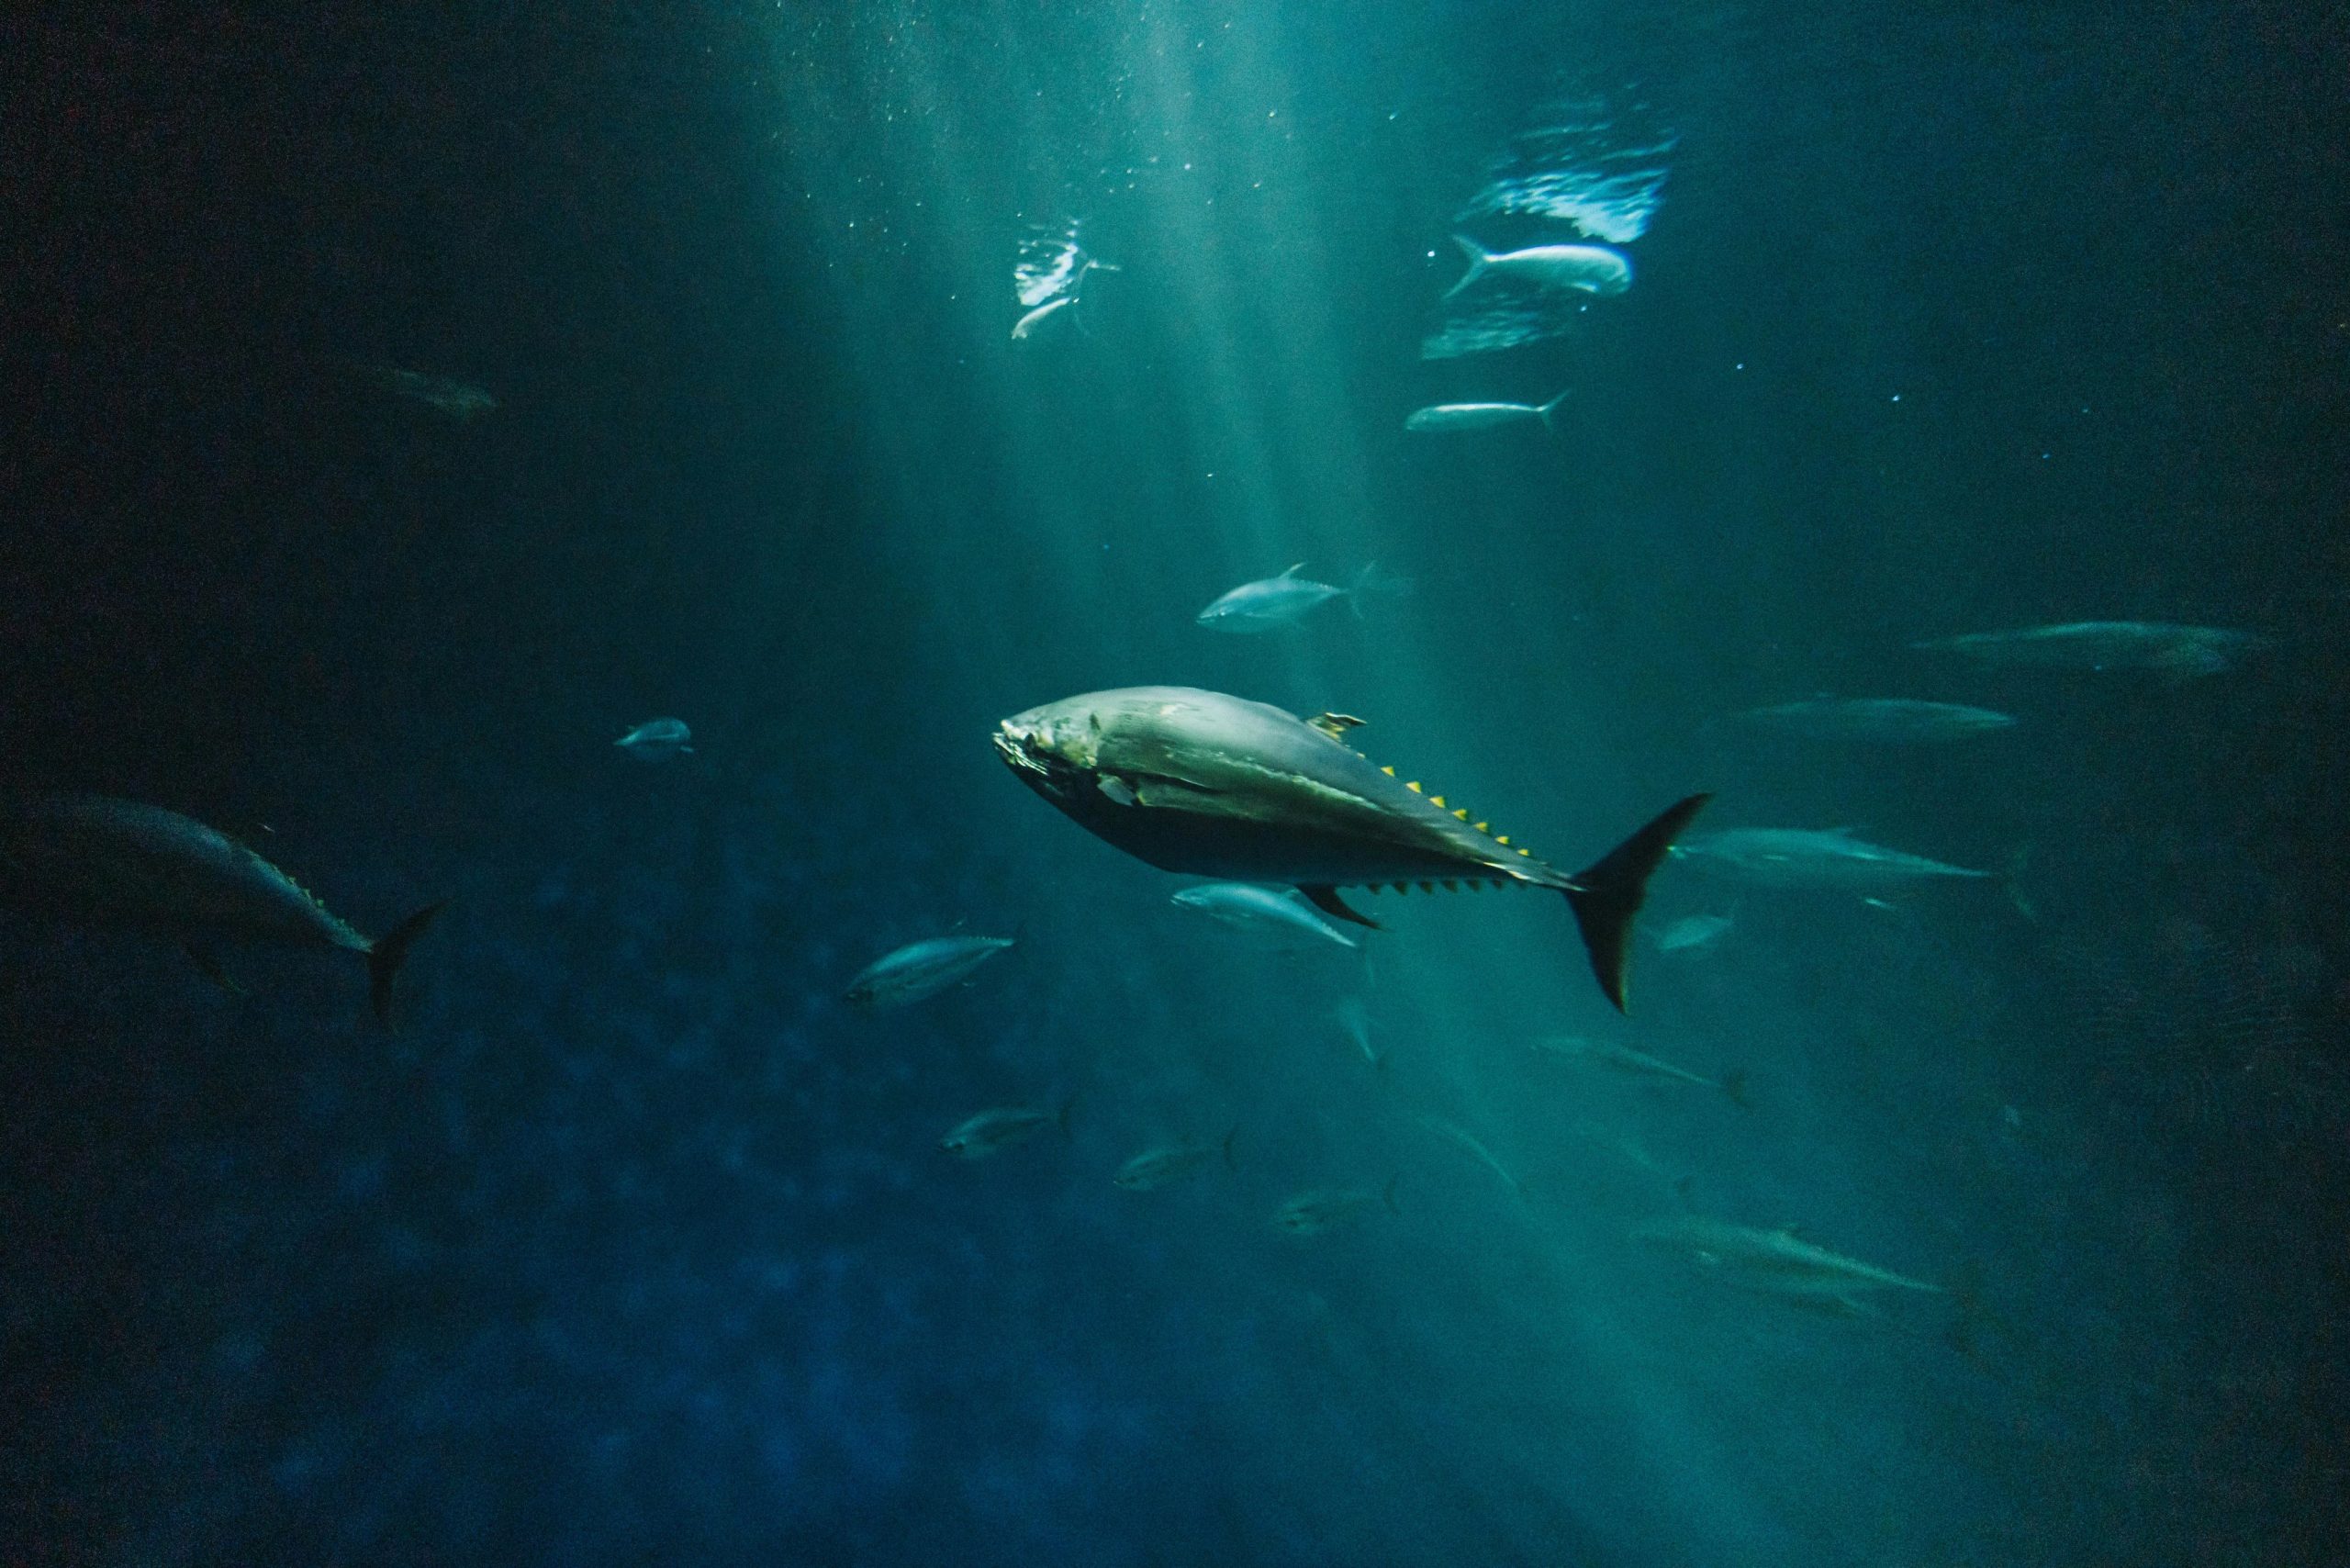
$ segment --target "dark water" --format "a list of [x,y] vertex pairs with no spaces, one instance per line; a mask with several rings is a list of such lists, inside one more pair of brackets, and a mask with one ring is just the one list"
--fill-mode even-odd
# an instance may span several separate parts
[[[11,916],[0,935],[0,1559],[10,1562],[2319,1563],[2344,1560],[2344,903],[2345,56],[2340,18],[2293,7],[1033,5],[154,9],[0,23],[5,782],[152,800],[252,842],[366,932],[446,896],[384,1032],[347,957],[229,949],[228,996],[166,942]],[[1634,1018],[1613,1017],[1548,896],[1382,897],[1367,954],[1269,952],[1167,902],[1180,882],[1092,841],[1009,778],[987,742],[997,718],[1073,691],[1181,683],[1367,717],[1359,743],[1572,868],[1688,790],[1718,790],[1707,826],[1831,827],[1998,876],[1858,897],[1659,875],[1646,924],[1728,913],[1717,945],[1634,955]],[[1571,301],[1539,342],[1424,361],[1460,265],[1450,224],[1546,106],[1596,100],[1675,135],[1628,293]],[[2208,678],[1987,667],[1909,644],[1963,632],[2111,618],[2244,628],[2272,644]],[[1780,1227],[1927,1284],[1825,1313],[1635,1237],[1683,1215]],[[2009,732],[1916,751],[1769,734],[1729,716],[1821,692],[1965,701],[2015,714]],[[1020,939],[961,990],[869,1017],[839,998],[869,958],[957,926]],[[1192,625],[1210,599],[1295,562],[1338,584],[1369,562],[1414,584],[1254,638]],[[1071,218],[1097,258],[1077,319],[1010,342],[1019,245]],[[1616,1039],[1706,1074],[1742,1068],[1755,1105],[1537,1056],[1554,1035]],[[1406,436],[1413,408],[1566,389],[1556,429]],[[1077,1100],[1069,1130],[963,1164],[935,1144],[975,1110]],[[1138,1149],[1237,1128],[1234,1161],[1151,1193],[1109,1181]],[[1395,1207],[1308,1238],[1270,1224],[1292,1195],[1394,1184]],[[400,396],[364,366],[453,376],[498,400],[469,420]],[[674,712],[696,751],[641,767],[611,740]],[[1557,235],[1508,215],[1478,227],[1498,247]],[[1383,1069],[1335,1017],[1352,998]]]

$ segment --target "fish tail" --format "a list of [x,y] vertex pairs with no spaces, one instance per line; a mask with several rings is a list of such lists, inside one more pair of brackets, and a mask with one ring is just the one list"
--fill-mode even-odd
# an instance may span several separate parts
[[1537,406],[1536,411],[1547,432],[1554,430],[1551,415],[1565,399],[1572,389],[1563,389],[1561,393],[1545,402]]
[[1055,1116],[1055,1123],[1065,1137],[1071,1137],[1071,1117],[1080,1097],[1079,1093],[1073,1092],[1065,1099]]
[[1732,1069],[1724,1072],[1719,1081],[1719,1088],[1732,1103],[1742,1109],[1751,1110],[1753,1105],[1746,1072],[1741,1069]]
[[1583,872],[1563,891],[1573,911],[1595,974],[1603,991],[1620,1012],[1625,1010],[1624,972],[1631,924],[1644,899],[1647,882],[1673,840],[1712,796],[1702,792],[1676,802]]
[[1347,590],[1349,606],[1358,619],[1361,617],[1361,597],[1368,592],[1401,597],[1409,595],[1414,588],[1410,578],[1381,572],[1376,563],[1372,562],[1363,566]]
[[1382,1204],[1392,1215],[1401,1218],[1401,1211],[1396,1202],[1395,1195],[1397,1186],[1400,1177],[1391,1177],[1382,1189],[1381,1195]]
[[1224,1162],[1228,1171],[1237,1171],[1237,1165],[1234,1155],[1234,1144],[1239,1128],[1237,1123],[1225,1136],[1220,1142],[1219,1147]]
[[1452,238],[1468,261],[1468,269],[1458,282],[1442,297],[1449,300],[1460,294],[1486,271],[1491,258],[1489,253],[1478,243],[1465,236],[1455,234]]
[[365,952],[369,968],[371,1006],[379,1020],[389,1024],[393,984],[412,944],[420,937],[446,905],[447,901],[442,899],[418,910],[375,941]]

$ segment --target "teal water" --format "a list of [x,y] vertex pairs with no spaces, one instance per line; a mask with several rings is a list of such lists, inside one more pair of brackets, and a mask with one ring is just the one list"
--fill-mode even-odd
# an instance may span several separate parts
[[[0,353],[17,394],[0,586],[0,769],[11,792],[84,789],[170,806],[252,844],[368,934],[445,897],[382,1029],[355,959],[224,944],[225,993],[166,941],[12,911],[0,926],[0,1559],[34,1562],[2329,1563],[2341,1558],[2344,907],[2343,28],[2289,7],[1806,7],[980,3],[968,6],[480,7],[466,13],[167,14],[6,23],[14,288]],[[1693,833],[1825,828],[1979,875],[1812,887],[1685,855],[1660,869],[1633,943],[1628,1016],[1601,997],[1560,900],[1538,891],[1345,894],[1382,929],[1280,947],[1170,901],[1191,879],[1120,855],[1019,786],[989,742],[1002,717],[1079,692],[1187,685],[1364,721],[1347,742],[1571,871],[1684,794],[1717,793]],[[2182,623],[2259,639],[2154,670],[1998,663],[1917,643],[2080,621]],[[2016,722],[1927,745],[1809,733],[1748,715],[1824,696],[1966,704]],[[890,1010],[851,1005],[851,979],[903,944],[956,935],[1014,939],[953,986]],[[1601,245],[1625,260],[1620,292],[1461,280],[1460,232],[1490,249]],[[1196,623],[1219,595],[1289,568],[1356,594],[1247,636]],[[1564,394],[1550,420],[1407,432],[1416,409]],[[970,1116],[1042,1113],[984,1159],[939,1148]],[[1800,1244],[1909,1282],[1828,1289],[1787,1258]],[[1784,1237],[1774,1263],[1691,1243],[1700,1220]],[[1155,1191],[1113,1182],[1137,1153],[1200,1151]],[[693,749],[631,757],[614,741],[673,715]],[[1632,1050],[1739,1092],[1664,1077],[1561,1036]],[[1328,1229],[1278,1220],[1318,1193]]]

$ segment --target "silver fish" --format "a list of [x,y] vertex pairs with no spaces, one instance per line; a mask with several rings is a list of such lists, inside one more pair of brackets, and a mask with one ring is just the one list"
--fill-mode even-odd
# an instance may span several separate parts
[[1583,292],[1599,296],[1618,296],[1628,290],[1633,277],[1629,261],[1620,252],[1606,246],[1579,244],[1541,245],[1505,252],[1492,252],[1466,236],[1453,236],[1468,263],[1468,269],[1444,297],[1449,300],[1481,279],[1493,278],[1539,289]]
[[1351,949],[1360,947],[1360,942],[1304,900],[1294,889],[1277,889],[1239,882],[1215,882],[1182,890],[1172,895],[1172,902],[1197,910],[1225,924],[1278,943],[1292,944],[1300,938],[1323,941]]
[[1375,1072],[1385,1072],[1391,1052],[1375,1049],[1366,1007],[1360,998],[1350,997],[1344,1000],[1334,1009],[1332,1016],[1347,1037],[1356,1047]]
[[2239,655],[2266,646],[2268,639],[2243,631],[2168,623],[2135,622],[2091,622],[1963,635],[1913,644],[1915,649],[1957,653],[1988,664],[2099,671],[2128,669],[2152,670],[2181,678],[2210,675],[2230,668]]
[[1232,1148],[1238,1130],[1236,1126],[1215,1146],[1181,1142],[1144,1150],[1128,1159],[1113,1178],[1114,1185],[1128,1191],[1155,1191],[1193,1173],[1220,1155],[1228,1171],[1237,1170]]
[[1390,1214],[1401,1216],[1394,1197],[1396,1181],[1392,1178],[1377,1194],[1362,1189],[1342,1188],[1315,1189],[1292,1196],[1272,1216],[1275,1227],[1295,1236],[1316,1236],[1354,1220],[1374,1207],[1384,1206]]
[[958,936],[930,938],[904,946],[874,961],[854,978],[844,993],[850,1004],[870,1011],[887,1011],[921,1000],[956,984],[987,960],[1015,945],[1013,938]]
[[968,1161],[987,1158],[1002,1149],[1033,1138],[1049,1127],[1058,1127],[1065,1136],[1069,1133],[1070,1116],[1076,1102],[1072,1096],[1056,1113],[1029,1107],[991,1108],[974,1114],[945,1135],[940,1141],[942,1150]]
[[1976,707],[1903,699],[1818,699],[1750,710],[1741,716],[1750,722],[1810,738],[1870,740],[1899,744],[1930,743],[1987,734],[2013,726],[2018,722],[2011,715]]
[[1728,916],[1697,914],[1683,917],[1669,924],[1657,935],[1656,945],[1660,950],[1668,952],[1701,948],[1712,946],[1733,929],[1733,920]]
[[1734,829],[1704,835],[1673,846],[1671,853],[1702,868],[1741,880],[1767,886],[1835,888],[1859,890],[1886,888],[1928,878],[1987,878],[1990,872],[1958,867],[1860,840],[1847,827],[1824,830],[1754,828]]
[[1261,633],[1292,624],[1332,599],[1346,598],[1358,615],[1363,592],[1408,592],[1408,585],[1402,579],[1381,577],[1374,566],[1367,566],[1351,585],[1343,588],[1298,577],[1305,563],[1297,563],[1275,577],[1248,582],[1228,591],[1203,609],[1194,620],[1197,624],[1216,631],[1237,633]]
[[444,905],[437,902],[411,914],[379,938],[369,939],[336,915],[289,875],[247,846],[193,819],[155,806],[98,796],[47,796],[9,809],[0,822],[0,887],[11,903],[82,923],[155,930],[181,942],[215,982],[228,983],[206,948],[212,940],[236,940],[354,952],[368,961],[372,1006],[379,1018],[388,1019],[393,982],[408,949]]
[[1568,394],[1563,391],[1547,402],[1538,405],[1501,402],[1443,404],[1421,408],[1405,418],[1404,428],[1407,431],[1433,433],[1479,430],[1537,419],[1547,430],[1552,428],[1551,415]]
[[1777,1296],[1832,1302],[1857,1308],[1859,1296],[1874,1291],[1899,1290],[1944,1294],[1945,1288],[1876,1267],[1805,1240],[1791,1228],[1762,1229],[1692,1215],[1646,1226],[1635,1232],[1636,1238],[1681,1251],[1731,1282]]
[[612,744],[641,761],[656,762],[693,751],[690,728],[682,721],[672,718],[658,718],[635,726]]
[[1708,1078],[1620,1043],[1583,1036],[1550,1036],[1534,1041],[1534,1048],[1542,1053],[1649,1081],[1683,1083],[1718,1090],[1740,1107],[1751,1108],[1744,1072],[1733,1070],[1718,1078]]
[[1336,714],[1312,724],[1271,706],[1192,688],[1145,687],[1083,694],[1002,720],[992,742],[1015,776],[1078,823],[1131,855],[1165,870],[1294,887],[1333,919],[1374,925],[1337,896],[1340,886],[1531,886],[1562,892],[1573,911],[1603,992],[1621,1008],[1627,935],[1649,879],[1672,841],[1710,797],[1697,794],[1677,802],[1585,870],[1569,876],[1470,820],[1472,814],[1372,764],[1336,737],[1349,727]]
[[1073,312],[1079,299],[1072,294],[1052,299],[1027,311],[1016,321],[1011,330],[1013,340],[1029,340],[1039,327],[1064,310],[1072,311],[1071,319],[1076,319]]
[[462,421],[496,409],[499,400],[483,388],[454,380],[386,366],[365,367],[397,397],[422,403]]

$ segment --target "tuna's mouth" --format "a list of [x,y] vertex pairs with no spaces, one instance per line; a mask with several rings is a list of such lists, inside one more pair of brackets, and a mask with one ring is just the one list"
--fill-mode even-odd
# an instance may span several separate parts
[[1030,737],[1013,729],[1009,721],[1004,721],[990,739],[1007,764],[1015,769],[1039,773],[1046,772],[1046,767],[1028,751]]

